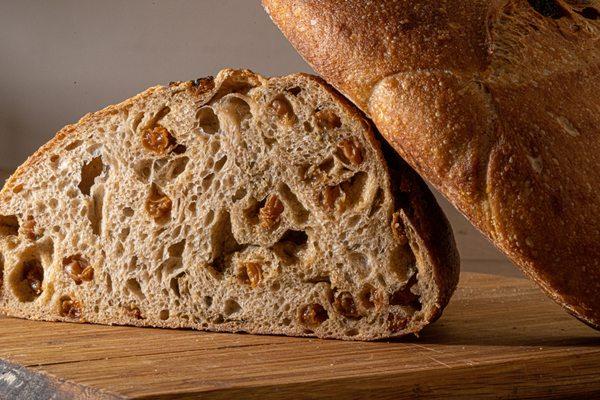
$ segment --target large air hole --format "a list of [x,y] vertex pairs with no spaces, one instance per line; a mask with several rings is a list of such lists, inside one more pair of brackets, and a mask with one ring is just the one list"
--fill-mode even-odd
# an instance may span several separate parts
[[132,118],[131,127],[133,131],[136,131],[138,127],[142,121],[144,117],[144,113],[138,113]]
[[232,197],[232,201],[235,202],[236,202],[242,199],[247,195],[247,191],[246,188],[242,187],[241,187],[239,188],[238,188]]
[[600,17],[600,10],[599,12],[596,8],[590,7],[586,7],[579,12],[577,12],[585,18],[591,20],[598,20]]
[[279,186],[279,193],[287,211],[291,213],[296,223],[303,224],[308,220],[309,215],[309,211],[305,208],[296,195],[290,188],[287,184],[281,183]]
[[5,216],[0,214],[0,237],[5,236],[14,236],[18,235],[19,229],[20,228],[19,223],[17,216],[13,215]]
[[226,316],[229,316],[238,312],[241,311],[241,307],[238,302],[232,299],[227,299],[224,304],[224,308],[223,311]]
[[300,87],[297,86],[291,87],[285,90],[290,93],[294,96],[298,96],[300,94],[302,90]]
[[382,188],[378,188],[374,198],[368,215],[371,217],[377,213],[381,208],[383,204],[384,200],[384,193]]
[[133,167],[136,177],[140,182],[144,183],[148,182],[151,176],[152,172],[152,168],[153,160],[141,160],[135,163]]
[[103,213],[104,196],[105,192],[103,184],[99,184],[94,187],[94,191],[92,197],[88,201],[88,208],[87,215],[90,222],[93,234],[98,236],[101,234]]
[[314,115],[315,121],[316,126],[321,129],[329,130],[334,129],[340,128],[342,124],[340,118],[334,110],[329,109],[317,110]]
[[189,157],[183,156],[185,157],[180,157],[173,160],[169,164],[165,176],[166,180],[170,181],[175,179],[184,172],[189,161]]
[[565,17],[569,15],[568,11],[556,0],[528,0],[528,2],[537,12],[546,17],[549,17],[555,19],[559,19]]
[[22,302],[31,302],[38,298],[42,291],[44,276],[44,270],[40,260],[36,258],[26,260],[16,267],[11,276],[10,281],[12,289],[16,297]]
[[94,158],[89,162],[84,165],[81,170],[81,179],[78,187],[82,194],[86,196],[89,196],[92,187],[97,177],[101,175],[105,167],[100,156]]
[[137,279],[133,278],[131,278],[126,281],[125,289],[126,287],[126,292],[135,296],[142,301],[145,297],[140,284]]
[[184,283],[185,283],[185,276],[186,276],[184,272],[181,272],[181,273],[171,279],[169,285],[174,294],[178,297],[180,297],[183,295],[188,295],[189,291],[187,287]]
[[229,212],[223,210],[218,213],[215,221],[210,230],[210,241],[212,248],[212,259],[216,260],[241,249],[242,245],[236,240],[232,232],[231,218]]
[[170,316],[170,314],[169,310],[165,309],[163,310],[161,310],[159,314],[159,319],[162,320],[168,320]]
[[269,105],[268,110],[270,114],[274,114],[278,121],[283,124],[289,126],[294,124],[297,120],[297,118],[292,105],[285,95],[280,94],[271,101]]
[[319,170],[323,171],[324,173],[328,174],[332,171],[335,166],[335,161],[334,157],[330,156],[323,161],[318,165]]
[[215,172],[220,172],[224,166],[227,160],[227,156],[224,156],[218,160],[215,164],[213,168]]
[[208,190],[212,184],[215,175],[214,173],[210,173],[204,177],[201,182],[201,186],[204,191]]
[[359,202],[363,195],[367,181],[368,175],[364,172],[359,172],[350,179],[350,180],[342,183],[341,186],[342,191],[344,192],[346,196],[345,203],[346,207],[350,207]]
[[213,109],[207,106],[203,107],[197,112],[196,117],[198,121],[199,127],[204,132],[208,134],[213,134],[217,132],[220,127],[219,120]]
[[288,230],[277,243],[273,246],[273,250],[278,256],[284,264],[289,265],[296,263],[298,260],[298,253],[307,248],[308,236],[305,231]]
[[370,284],[365,284],[358,295],[358,299],[363,308],[368,309],[378,308],[383,305],[383,300],[381,294],[382,293]]
[[248,103],[243,99],[229,94],[228,96],[224,97],[220,105],[219,119],[223,127],[225,132],[235,132],[239,131],[241,126],[244,121],[252,117],[251,109]]
[[406,285],[393,293],[390,297],[389,301],[390,305],[394,305],[405,306],[411,307],[417,310],[421,310],[422,306],[420,300],[420,296],[413,291],[416,291],[412,288],[418,287],[418,283],[417,278],[415,273],[409,280]]
[[176,243],[171,245],[168,249],[168,253],[170,257],[174,257],[181,258],[185,249],[186,245],[186,241],[185,239],[178,242]]
[[266,201],[266,197],[262,200],[258,202],[255,198],[251,199],[250,205],[244,209],[244,215],[247,220],[253,225],[257,224],[259,220],[258,218],[260,211],[265,205]]
[[65,146],[65,150],[67,151],[71,151],[75,149],[80,146],[84,142],[81,140],[76,140],[72,142]]
[[106,278],[105,282],[106,292],[109,294],[111,294],[113,290],[113,286],[112,279],[110,275],[111,274],[106,274]]

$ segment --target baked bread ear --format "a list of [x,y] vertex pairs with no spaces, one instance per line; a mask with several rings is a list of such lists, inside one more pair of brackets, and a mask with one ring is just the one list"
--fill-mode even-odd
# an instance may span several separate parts
[[296,48],[319,73],[366,111],[395,150],[441,192],[550,296],[578,318],[600,329],[600,85],[600,2],[596,0],[467,0],[449,3],[431,0],[382,0],[377,2],[357,0],[262,0],[269,14]]
[[394,160],[391,173],[371,128],[359,112],[321,80],[305,74],[267,79],[247,71],[224,70],[216,77],[152,88],[122,103],[84,117],[79,123],[64,128],[13,174],[0,194],[0,234],[1,310],[9,315],[36,319],[231,331],[366,340],[398,336],[418,331],[439,316],[457,284],[459,263],[452,233],[445,218],[424,183],[401,160]]

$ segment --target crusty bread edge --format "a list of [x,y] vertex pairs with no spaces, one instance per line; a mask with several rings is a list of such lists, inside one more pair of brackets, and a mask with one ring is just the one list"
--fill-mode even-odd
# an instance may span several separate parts
[[[438,319],[454,292],[458,283],[460,268],[460,259],[450,224],[424,182],[406,163],[390,152],[389,148],[382,148],[382,144],[386,145],[376,129],[352,103],[320,77],[304,73],[298,73],[303,77],[314,81],[335,98],[344,109],[362,122],[370,135],[365,138],[382,151],[384,160],[388,164],[396,210],[400,209],[399,200],[408,196],[408,207],[401,215],[402,221],[411,231],[409,238],[413,251],[418,252],[420,261],[425,263],[419,272],[422,274],[430,272],[422,278],[429,278],[428,286],[436,292],[431,294],[434,300],[421,319],[410,326],[410,331],[403,331],[395,337],[418,332],[423,328]],[[208,102],[220,89],[220,83],[232,75],[242,79],[246,76],[255,79],[267,79],[248,70],[223,69],[215,79],[211,76],[193,81],[173,82],[166,86],[154,86],[135,96],[117,104],[110,105],[99,111],[86,114],[76,123],[65,126],[49,141],[28,158],[9,178],[0,192],[0,201],[11,195],[12,190],[27,171],[53,152],[82,124],[92,124],[108,116],[116,114],[136,103],[162,90],[171,90],[175,92],[193,89],[200,103]],[[214,331],[230,331],[236,329],[234,325],[208,329]],[[270,332],[249,327],[243,330],[250,333],[269,334]],[[397,176],[401,176],[403,187],[410,189],[406,192],[401,191]],[[99,317],[98,322],[121,325],[123,323],[112,321],[103,321]],[[354,338],[358,340],[370,340],[359,336]],[[55,318],[56,321],[71,321],[67,319]],[[141,322],[138,326],[149,326]],[[401,172],[395,175],[394,170]],[[375,341],[381,338],[370,338]],[[163,324],[153,324],[159,327]],[[395,336],[391,335],[381,339]],[[310,337],[314,335],[304,335]]]
[[[467,219],[479,231],[497,248],[508,256],[519,269],[529,278],[533,281],[554,301],[561,306],[568,312],[591,327],[600,330],[600,319],[593,316],[591,311],[576,307],[569,303],[555,290],[548,286],[542,276],[538,276],[534,271],[538,270],[535,263],[523,257],[494,238],[490,232],[486,232],[481,228],[486,222],[481,215],[474,215],[466,209],[466,205],[460,204],[454,199],[451,200],[446,190],[441,183],[444,176],[433,176],[428,173],[423,175],[428,178],[429,183],[443,194]],[[316,71],[325,75],[340,91],[344,92],[344,88],[339,87],[334,63],[330,62],[325,64],[333,68],[329,69],[316,68],[323,62],[311,53],[311,48],[301,35],[285,27],[283,19],[289,17],[282,12],[287,6],[279,7],[280,0],[262,0],[262,4],[271,19],[307,63],[313,67]],[[377,85],[377,81],[370,89],[357,92],[346,92],[348,97],[370,117],[372,114],[369,105]],[[412,159],[407,151],[399,151],[400,155],[414,168],[423,173],[423,168]],[[353,66],[352,71],[359,72],[363,69],[369,69],[374,67],[364,62]],[[393,127],[379,123],[381,131],[390,130],[389,136],[392,140],[395,136]],[[332,59],[339,59],[340,55],[344,50],[333,48],[329,53]],[[490,15],[498,11],[499,2],[490,1],[490,7],[488,11]],[[390,71],[386,76],[379,77],[379,83],[396,74]],[[405,72],[425,72],[408,66]],[[450,70],[434,68],[428,71],[448,72]],[[356,46],[367,45],[371,43],[356,42]],[[365,24],[364,20],[359,20],[357,15],[356,23]],[[294,11],[301,14],[301,7]],[[466,71],[450,71],[459,74]],[[331,40],[324,40],[324,43],[329,44]],[[282,14],[273,14],[278,12]]]

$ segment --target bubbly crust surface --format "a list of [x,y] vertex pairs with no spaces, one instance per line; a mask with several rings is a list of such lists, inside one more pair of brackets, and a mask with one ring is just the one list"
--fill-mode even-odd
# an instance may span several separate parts
[[571,313],[596,328],[600,328],[600,172],[600,3],[596,0],[463,0],[457,1],[409,0],[263,0],[264,6],[285,35],[313,67],[368,114],[395,150],[452,202],[460,211],[549,295]]

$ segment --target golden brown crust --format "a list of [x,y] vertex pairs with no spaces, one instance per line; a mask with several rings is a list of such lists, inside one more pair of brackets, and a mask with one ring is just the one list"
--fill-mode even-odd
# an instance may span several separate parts
[[450,224],[425,182],[416,174],[408,164],[395,155],[394,151],[387,143],[383,142],[382,149],[387,162],[392,180],[392,187],[396,200],[396,208],[400,210],[400,218],[404,226],[412,231],[422,251],[427,258],[427,263],[431,269],[433,280],[438,291],[437,296],[437,302],[430,315],[426,316],[425,324],[433,322],[440,317],[443,310],[448,303],[458,283],[460,270],[460,258]]
[[420,173],[442,191],[465,215],[556,301],[587,323],[600,329],[600,179],[599,103],[600,83],[600,22],[590,10],[600,10],[599,1],[464,0],[450,3],[427,0],[393,0],[370,1],[348,0],[262,0],[269,13],[300,53],[321,73],[367,112],[390,143]]

